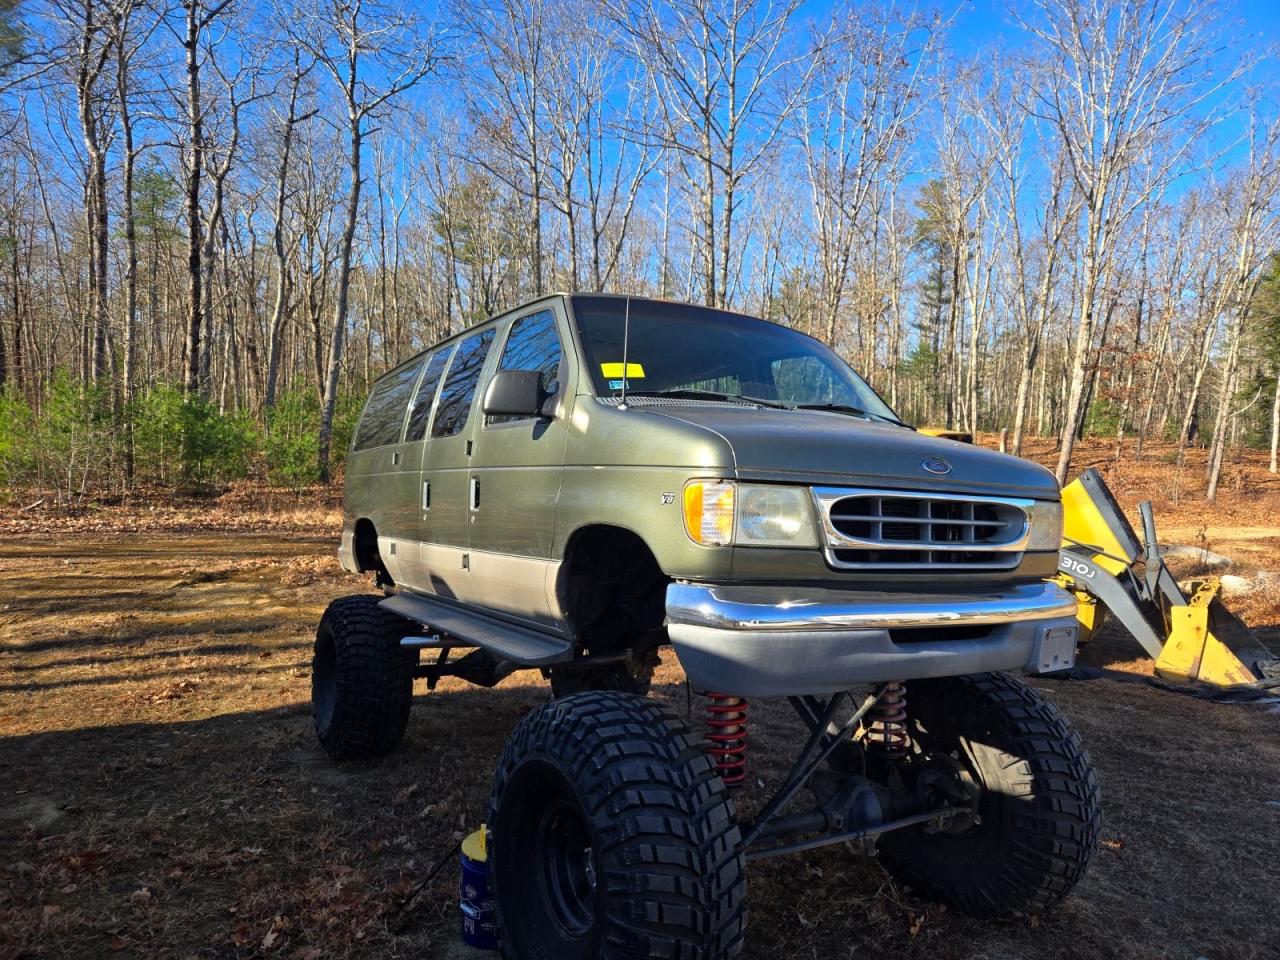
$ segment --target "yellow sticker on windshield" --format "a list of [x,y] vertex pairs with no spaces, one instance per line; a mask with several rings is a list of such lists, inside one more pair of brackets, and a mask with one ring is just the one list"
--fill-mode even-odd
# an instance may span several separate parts
[[637,379],[645,379],[645,374],[642,364],[630,362],[625,364],[625,375],[624,371],[624,364],[620,362],[602,362],[601,367],[603,376],[608,379],[632,378]]

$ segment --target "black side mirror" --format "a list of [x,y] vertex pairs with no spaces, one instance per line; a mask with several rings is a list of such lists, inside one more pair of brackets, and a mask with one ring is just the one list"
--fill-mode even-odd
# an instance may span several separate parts
[[482,402],[482,412],[487,415],[541,416],[543,393],[540,370],[501,370],[490,380]]

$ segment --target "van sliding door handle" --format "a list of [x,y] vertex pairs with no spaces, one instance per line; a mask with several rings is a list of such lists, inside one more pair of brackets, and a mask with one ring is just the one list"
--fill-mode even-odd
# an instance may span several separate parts
[[424,512],[428,511],[430,508],[430,502],[431,498],[430,493],[430,481],[423,481],[422,488],[422,496],[421,505]]
[[470,481],[470,510],[477,511],[480,505],[480,483],[478,478],[472,477]]

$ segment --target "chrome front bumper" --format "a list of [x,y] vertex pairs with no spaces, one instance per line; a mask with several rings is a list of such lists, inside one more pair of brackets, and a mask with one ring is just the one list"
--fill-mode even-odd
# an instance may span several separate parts
[[[829,693],[868,683],[1006,670],[1045,673],[1073,666],[1076,642],[1076,600],[1055,584],[1040,583],[976,589],[962,595],[867,592],[770,586],[733,586],[678,582],[669,585],[666,600],[668,634],[693,686],[741,695],[766,696]],[[909,639],[891,632],[912,630]]]

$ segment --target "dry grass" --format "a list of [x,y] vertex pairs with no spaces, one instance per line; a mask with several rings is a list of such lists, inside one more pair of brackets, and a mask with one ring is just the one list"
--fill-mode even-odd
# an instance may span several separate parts
[[[11,537],[0,543],[0,957],[460,957],[454,930],[454,868],[449,864],[406,911],[405,896],[484,814],[491,768],[517,718],[549,696],[542,681],[521,673],[491,692],[450,681],[418,697],[406,743],[382,764],[335,766],[322,757],[310,728],[307,663],[313,627],[330,598],[368,588],[335,565],[332,517],[311,515],[322,535],[212,532],[246,504],[187,519],[185,534],[100,534],[112,511],[96,511],[89,526],[59,520],[75,535]],[[1052,915],[989,925],[942,912],[895,886],[874,862],[851,858],[841,848],[759,864],[751,869],[749,958],[1275,957],[1280,936],[1276,886],[1280,842],[1280,716],[1266,708],[1216,705],[1137,684],[1044,680],[1040,686],[1079,726],[1101,772],[1105,812],[1104,845],[1079,891]],[[1280,516],[1280,485],[1259,463],[1247,464],[1216,509],[1191,502],[1196,464],[1183,468],[1186,487],[1173,503],[1174,466],[1158,461],[1107,470],[1125,508],[1151,496],[1167,530],[1198,532],[1218,552],[1246,552],[1253,567],[1280,569],[1280,531],[1261,526]],[[790,759],[799,730],[784,704],[753,703],[753,804]],[[1088,649],[1089,661],[1147,669],[1135,644],[1111,632]],[[657,694],[683,716],[690,708],[680,670],[669,657],[659,673]],[[1275,629],[1280,613],[1272,597],[1251,597],[1241,611],[1252,625]],[[1112,464],[1109,451],[1090,444],[1082,455]]]

